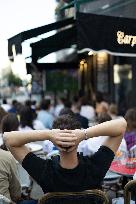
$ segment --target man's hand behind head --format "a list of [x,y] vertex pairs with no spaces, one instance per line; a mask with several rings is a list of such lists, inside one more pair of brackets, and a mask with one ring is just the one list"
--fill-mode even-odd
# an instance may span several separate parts
[[55,129],[51,131],[50,136],[50,141],[61,151],[66,151],[64,152],[68,151],[69,148],[75,148],[77,143],[76,140],[77,142],[77,138],[75,134],[71,132],[73,131],[69,130],[60,130],[56,129],[55,131]]
[[71,151],[76,148],[79,143],[75,134],[72,130],[79,129],[81,128],[81,124],[80,123],[77,119],[74,114],[71,114],[67,113],[62,115],[57,118],[56,119],[53,123],[53,128],[57,129],[61,129],[59,130],[60,131],[54,130],[57,131],[55,135],[55,131],[52,138],[51,136],[51,138],[52,142],[57,146],[60,151],[64,151],[68,152]]

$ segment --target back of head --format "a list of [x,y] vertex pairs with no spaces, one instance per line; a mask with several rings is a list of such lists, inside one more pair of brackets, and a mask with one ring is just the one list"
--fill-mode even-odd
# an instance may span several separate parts
[[20,112],[20,123],[22,127],[28,126],[32,128],[33,130],[33,118],[34,120],[33,112],[31,108],[27,106],[22,106]]
[[31,101],[30,100],[26,100],[25,103],[26,106],[31,107]]
[[69,108],[71,108],[71,101],[69,100],[65,100],[64,105],[64,107]]
[[8,113],[8,114],[4,116],[1,123],[2,133],[7,132],[14,131],[18,130],[19,125],[19,121],[16,115],[17,114],[12,113]]
[[65,107],[66,108],[61,109],[61,112],[60,110],[59,116],[68,114],[69,115],[74,116],[74,115],[73,111],[69,108]]
[[109,108],[109,106],[107,102],[103,101],[102,103],[101,101],[101,104],[103,112],[108,112]]
[[18,102],[17,100],[13,100],[12,103],[13,106],[15,106],[19,103]]
[[103,95],[101,92],[97,92],[96,95],[96,102],[100,103],[101,102],[104,100]]
[[64,104],[66,100],[64,97],[61,97],[57,99],[57,103],[60,104]]
[[35,106],[37,102],[35,101],[37,100],[32,100],[31,103],[31,105]]
[[7,100],[5,99],[3,99],[3,104],[7,104]]
[[99,124],[104,122],[112,120],[111,116],[107,113],[100,113],[98,116],[97,120]]
[[109,108],[109,112],[112,114],[117,115],[118,113],[117,105],[115,104],[110,104]]
[[[8,114],[4,116],[1,122],[1,127],[2,133],[7,132],[13,131],[17,131],[19,127],[19,121],[16,115],[17,114],[12,113],[8,113]],[[1,146],[1,150],[2,149],[7,151],[8,150],[4,142],[3,143]]]
[[77,129],[81,129],[81,126],[80,121],[79,123],[74,115],[66,114],[65,114],[60,116],[53,122],[53,128],[56,129],[63,129],[61,130],[65,129],[72,130]]
[[109,110],[109,106],[107,102],[103,101],[103,102],[97,104],[96,107],[96,112],[99,116],[100,113],[107,113]]
[[127,122],[128,129],[131,131],[136,130],[136,109],[135,108],[131,108],[133,109],[130,109],[126,112],[125,117],[125,118]]
[[75,95],[73,98],[72,102],[74,103],[78,103],[79,99],[79,97]]
[[81,105],[90,105],[91,103],[91,101],[88,101],[90,100],[86,97],[88,96],[82,96],[84,97],[80,98],[80,101]]
[[48,110],[50,107],[51,103],[49,99],[43,99],[40,104],[40,109],[44,110]]
[[81,110],[81,106],[80,102],[76,102],[72,104],[72,111],[75,113],[80,113]]
[[0,109],[0,124],[2,119],[5,115],[7,115],[8,114],[1,106]]

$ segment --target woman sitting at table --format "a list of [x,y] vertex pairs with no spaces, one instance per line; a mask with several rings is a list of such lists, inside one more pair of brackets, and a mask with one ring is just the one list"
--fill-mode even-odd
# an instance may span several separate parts
[[[21,186],[18,179],[17,174],[17,168],[16,163],[14,158],[11,154],[10,152],[4,150],[7,150],[5,143],[2,144],[0,151],[0,194],[4,195],[5,196],[9,199],[16,202],[17,201],[21,199]],[[15,114],[11,113],[5,115],[2,120],[2,126],[1,126],[3,134],[6,131],[10,131],[17,130],[19,125],[19,122]]]
[[125,118],[127,122],[127,129],[124,135],[125,141],[126,139],[127,148],[128,152],[135,144],[136,146],[136,109],[134,108],[130,109],[126,112]]
[[[3,136],[4,132],[17,131],[19,127],[19,121],[16,115],[17,114],[11,113],[7,113],[3,118],[1,122],[1,128],[2,134]],[[2,149],[7,151],[7,148],[4,142],[3,143],[1,146],[1,150]]]
[[32,130],[36,129],[34,127],[33,121],[34,117],[33,116],[33,112],[31,108],[27,106],[22,106],[19,112],[20,120],[19,132],[20,131],[25,131]]
[[[27,204],[25,203],[35,204],[36,202],[31,199],[30,201],[28,200],[23,200],[21,196],[21,185],[19,181],[18,174],[18,172],[16,162],[14,158],[8,150],[4,142],[3,143],[1,146],[0,153],[0,193],[8,198],[13,201],[15,201],[19,204]],[[4,132],[18,131],[19,127],[19,121],[15,113],[8,113],[8,114],[4,116],[1,122],[1,126],[2,134],[4,134]]]

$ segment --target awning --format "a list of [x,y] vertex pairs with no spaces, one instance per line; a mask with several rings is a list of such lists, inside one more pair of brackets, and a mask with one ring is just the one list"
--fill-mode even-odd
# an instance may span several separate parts
[[77,34],[76,31],[76,27],[74,26],[71,27],[66,29],[56,33],[56,34],[35,43],[33,43],[31,44],[32,50],[32,61],[35,62],[39,59],[49,54],[50,53],[66,48],[70,48],[73,45],[77,43],[77,39],[76,38]]
[[16,35],[9,39],[8,40],[8,55],[11,56],[13,55],[12,50],[12,46],[15,45],[16,53],[17,54],[22,53],[22,48],[21,43],[24,41],[45,33],[50,31],[59,29],[64,27],[75,23],[75,21],[73,17],[71,18],[70,18],[60,21],[50,24],[40,27],[36,28],[26,31],[20,33]]
[[32,74],[33,71],[38,71],[42,72],[44,70],[60,69],[59,70],[63,69],[61,70],[66,69],[78,69],[78,61],[77,63],[75,62],[73,63],[34,63],[36,64],[32,63],[27,63],[26,65],[27,69],[27,73],[30,74]]
[[77,31],[78,47],[78,51],[81,52],[93,50],[97,52],[97,51],[101,51],[103,50],[115,55],[119,55],[136,56],[136,20],[134,19],[108,16],[92,14],[84,13],[79,13],[78,11],[77,16]]

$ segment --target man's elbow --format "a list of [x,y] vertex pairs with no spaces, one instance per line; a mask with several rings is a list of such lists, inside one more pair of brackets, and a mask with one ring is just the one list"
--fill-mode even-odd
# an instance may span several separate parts
[[127,123],[125,119],[123,118],[121,118],[120,121],[120,126],[119,131],[120,129],[120,135],[123,135],[125,132],[127,127]]
[[8,132],[5,132],[3,136],[4,143],[5,143],[7,147],[12,146],[12,140]]

